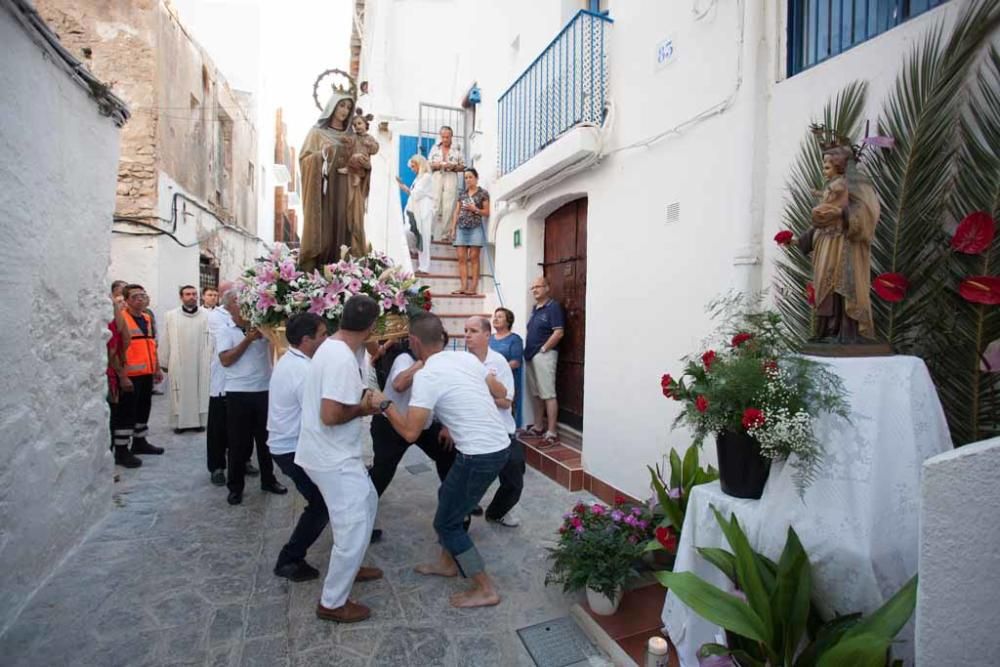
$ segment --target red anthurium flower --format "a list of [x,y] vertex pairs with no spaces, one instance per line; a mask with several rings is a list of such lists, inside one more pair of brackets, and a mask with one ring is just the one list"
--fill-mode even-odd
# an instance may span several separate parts
[[793,240],[794,236],[792,231],[787,230],[782,230],[777,233],[774,237],[774,241],[780,246],[786,246],[791,244]]
[[678,542],[677,535],[672,527],[667,527],[661,526],[656,529],[655,534],[657,540],[669,553],[676,553]]
[[702,355],[702,360],[706,371],[710,370],[712,364],[717,356],[715,350],[709,350]]
[[815,289],[813,283],[809,282],[805,285],[805,290],[807,301],[810,305],[815,305]]
[[962,297],[970,302],[988,305],[1000,305],[1000,277],[994,276],[973,276],[963,281],[959,286],[959,291]]
[[697,410],[702,413],[706,412],[709,406],[708,399],[702,395],[698,395],[695,402]]
[[909,286],[908,280],[900,273],[883,273],[876,277],[873,283],[873,290],[884,300],[890,302],[897,302],[902,301],[905,296]]
[[737,333],[732,339],[731,343],[733,348],[738,347],[744,343],[752,338],[752,334],[748,333]]
[[966,216],[959,224],[951,242],[951,248],[958,252],[975,255],[981,253],[987,249],[993,241],[996,230],[996,224],[992,217],[986,211],[976,211]]
[[746,408],[743,414],[742,421],[742,426],[746,429],[762,426],[765,422],[765,418],[763,413],[761,410],[754,408]]

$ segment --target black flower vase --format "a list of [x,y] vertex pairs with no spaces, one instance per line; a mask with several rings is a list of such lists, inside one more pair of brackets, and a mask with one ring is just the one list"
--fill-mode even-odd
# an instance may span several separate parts
[[770,460],[761,455],[758,441],[744,431],[721,431],[716,437],[720,483],[722,491],[727,495],[740,498],[760,499],[770,471]]

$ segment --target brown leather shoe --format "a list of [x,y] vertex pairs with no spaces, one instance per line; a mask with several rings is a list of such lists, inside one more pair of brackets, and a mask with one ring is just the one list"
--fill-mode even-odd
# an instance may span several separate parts
[[319,619],[341,623],[354,623],[366,620],[370,617],[371,611],[368,607],[348,600],[344,605],[335,609],[324,607],[321,602],[317,605],[316,614]]
[[383,572],[380,568],[362,566],[359,570],[354,581],[359,582],[377,580],[383,578]]

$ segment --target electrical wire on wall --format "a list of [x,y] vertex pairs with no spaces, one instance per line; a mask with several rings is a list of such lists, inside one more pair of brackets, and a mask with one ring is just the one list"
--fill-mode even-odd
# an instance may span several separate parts
[[[197,200],[182,193],[175,192],[172,197],[171,212],[171,218],[164,218],[154,215],[136,216],[114,215],[113,222],[133,225],[154,230],[149,232],[136,232],[116,229],[112,229],[112,233],[135,237],[150,236],[148,237],[167,236],[181,247],[186,248],[197,247],[207,240],[217,235],[221,229],[228,229],[261,243],[265,243],[262,239],[242,228],[224,221],[213,211]],[[214,230],[190,243],[185,243],[176,236],[179,215],[178,204],[179,199],[191,204],[209,215],[217,221],[219,228]],[[156,222],[171,224],[169,230],[164,229],[156,224]]]

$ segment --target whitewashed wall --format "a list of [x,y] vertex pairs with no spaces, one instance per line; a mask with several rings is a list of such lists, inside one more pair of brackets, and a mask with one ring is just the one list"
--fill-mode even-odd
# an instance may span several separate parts
[[41,51],[5,9],[0,10],[0,41],[5,47],[0,73],[0,142],[4,157],[0,169],[0,231],[4,240],[0,254],[0,319],[4,324],[0,345],[0,551],[0,633],[13,620],[29,596],[110,506],[112,477],[105,376],[105,328],[113,313],[107,293],[108,241],[115,198],[120,132],[109,118],[100,115],[94,101]]
[[[573,197],[588,196],[587,348],[585,382],[584,465],[591,474],[638,497],[648,494],[645,465],[662,460],[669,448],[686,449],[691,439],[683,430],[670,431],[677,405],[660,396],[659,375],[681,370],[680,356],[697,351],[711,327],[703,305],[729,289],[756,289],[769,284],[774,247],[770,239],[779,228],[786,180],[804,132],[829,96],[857,77],[871,81],[871,99],[878,99],[892,82],[906,47],[936,20],[955,14],[967,0],[957,0],[786,81],[784,3],[729,0],[725,2],[611,0],[607,47],[613,123],[605,139],[605,158],[599,166],[563,181],[494,220],[497,265],[505,302],[521,319],[515,327],[522,335],[530,302],[527,286],[540,269],[544,216]],[[476,157],[482,183],[498,197],[504,184],[496,178],[497,99],[556,35],[583,1],[483,3],[466,0],[369,0],[361,78],[370,80],[375,112],[415,120],[419,101],[457,105],[470,84],[477,81],[484,99],[477,109],[477,136],[469,152]],[[668,38],[675,40],[675,61],[659,69],[655,62],[656,45]],[[667,205],[680,203],[680,221],[666,223]],[[721,112],[689,125],[687,121],[713,109]],[[513,232],[520,228],[523,246],[513,249]],[[649,145],[634,147],[662,134],[667,136]],[[708,446],[704,458],[714,460],[714,446]],[[427,39],[433,34],[448,34],[448,40]],[[698,19],[694,7],[711,10]]]

